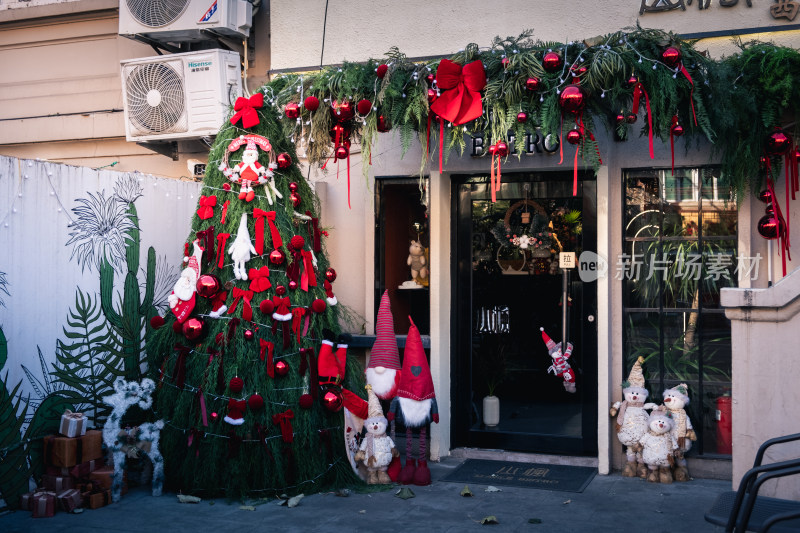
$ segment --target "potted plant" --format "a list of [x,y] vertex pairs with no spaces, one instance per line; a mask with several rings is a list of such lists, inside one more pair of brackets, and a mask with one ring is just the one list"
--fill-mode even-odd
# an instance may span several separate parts
[[500,399],[494,394],[505,377],[506,373],[506,354],[508,347],[507,342],[498,337],[485,344],[482,351],[481,366],[481,373],[485,376],[487,395],[483,399],[483,422],[486,427],[493,427],[497,426],[500,420]]

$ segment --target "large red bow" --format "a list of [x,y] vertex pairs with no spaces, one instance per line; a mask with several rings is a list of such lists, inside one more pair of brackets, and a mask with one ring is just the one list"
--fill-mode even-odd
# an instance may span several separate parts
[[256,109],[263,108],[264,96],[262,93],[256,93],[249,98],[241,97],[237,98],[234,106],[235,114],[231,117],[230,122],[235,125],[241,119],[243,128],[250,128],[260,123]]
[[282,439],[285,443],[289,443],[293,442],[293,430],[291,421],[294,417],[294,412],[290,409],[288,409],[284,412],[272,415],[272,421],[275,426],[280,426]]
[[199,218],[204,220],[210,218],[214,216],[213,208],[217,203],[217,197],[213,195],[209,196],[200,196],[199,207],[197,211]]
[[253,215],[256,221],[255,228],[255,247],[257,255],[262,255],[264,247],[264,219],[268,221],[274,249],[280,248],[283,244],[280,234],[275,224],[276,216],[276,211],[270,211],[268,212],[254,207]]
[[249,289],[254,292],[259,293],[271,288],[271,283],[269,279],[270,272],[268,266],[264,265],[258,269],[253,268],[249,269],[248,274],[250,281]]
[[480,92],[486,85],[486,77],[483,64],[480,60],[474,61],[463,67],[447,59],[442,59],[436,72],[436,82],[439,88],[444,91],[438,99],[431,105],[431,109],[438,115],[456,125],[464,124],[481,116],[483,112]]
[[243,305],[242,318],[246,321],[251,321],[253,316],[251,302],[254,292],[251,290],[243,290],[233,286],[232,295],[234,299],[230,309],[227,314],[233,314],[237,307],[240,300],[244,301]]

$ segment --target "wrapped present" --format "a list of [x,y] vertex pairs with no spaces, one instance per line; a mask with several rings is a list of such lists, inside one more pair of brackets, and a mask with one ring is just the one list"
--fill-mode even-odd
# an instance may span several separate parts
[[42,477],[42,484],[45,490],[51,491],[57,493],[64,490],[74,488],[74,481],[72,477],[68,476],[60,476],[44,474]]
[[87,479],[91,473],[104,465],[104,459],[102,458],[84,462],[75,466],[68,470],[69,474],[74,478],[79,479]]
[[97,509],[105,506],[111,503],[111,490],[100,490],[94,489],[93,492],[86,494],[84,500],[84,505],[91,509]]
[[20,508],[24,510],[33,511],[33,497],[36,492],[29,492],[20,496]]
[[52,435],[44,438],[45,463],[55,467],[70,468],[84,462],[102,458],[102,432],[98,430],[89,430],[83,436],[71,438]]
[[[98,488],[102,490],[108,490],[112,488],[114,473],[114,468],[110,466],[104,466],[90,473],[89,477],[96,489]],[[128,489],[127,484],[127,473],[123,472],[123,479],[122,494],[126,494]]]
[[51,517],[55,514],[56,506],[56,496],[54,492],[46,491],[39,491],[34,494],[32,498],[32,506],[33,518]]
[[67,467],[60,467],[49,465],[45,466],[45,474],[55,476],[67,476],[71,475],[71,468]]
[[72,512],[77,508],[82,506],[82,496],[80,491],[75,488],[57,492],[56,497],[58,508],[67,512]]
[[84,435],[86,433],[87,419],[83,413],[74,413],[67,409],[62,415],[58,432],[67,437],[75,437]]

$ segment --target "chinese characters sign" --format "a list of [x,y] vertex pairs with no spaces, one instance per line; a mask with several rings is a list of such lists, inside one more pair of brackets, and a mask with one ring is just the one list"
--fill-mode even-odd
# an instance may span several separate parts
[[[687,6],[691,6],[694,0],[641,0],[640,10],[639,14],[670,11],[679,9],[686,12]],[[800,2],[795,0],[774,0],[774,4],[770,8],[770,14],[774,19],[785,18],[792,22],[800,10]],[[711,8],[714,0],[695,0],[699,10],[705,10]],[[729,8],[737,6],[740,0],[718,0],[719,7]],[[748,7],[752,7],[752,0],[744,0],[742,3]]]

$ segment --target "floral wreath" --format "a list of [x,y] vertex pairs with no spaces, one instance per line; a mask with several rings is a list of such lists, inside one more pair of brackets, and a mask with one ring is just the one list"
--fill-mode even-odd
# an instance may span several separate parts
[[553,232],[543,231],[536,233],[516,235],[512,234],[511,217],[514,212],[523,205],[530,206],[538,213],[547,216],[546,210],[539,204],[533,200],[525,199],[512,204],[507,210],[503,221],[503,225],[509,242],[522,250],[544,248],[550,249],[553,243],[546,242],[546,238],[551,240],[560,247],[560,243]]
[[[269,140],[263,136],[252,134],[241,135],[231,141],[224,154],[223,161],[219,166],[219,170],[233,183],[241,183],[241,178],[238,172],[229,166],[229,158],[230,154],[236,151],[243,145],[248,148],[252,145],[259,147],[264,152],[269,153],[269,163],[265,170],[264,175],[267,180],[274,176],[274,170],[278,168],[275,160],[275,156]],[[254,184],[261,184],[260,180]]]

